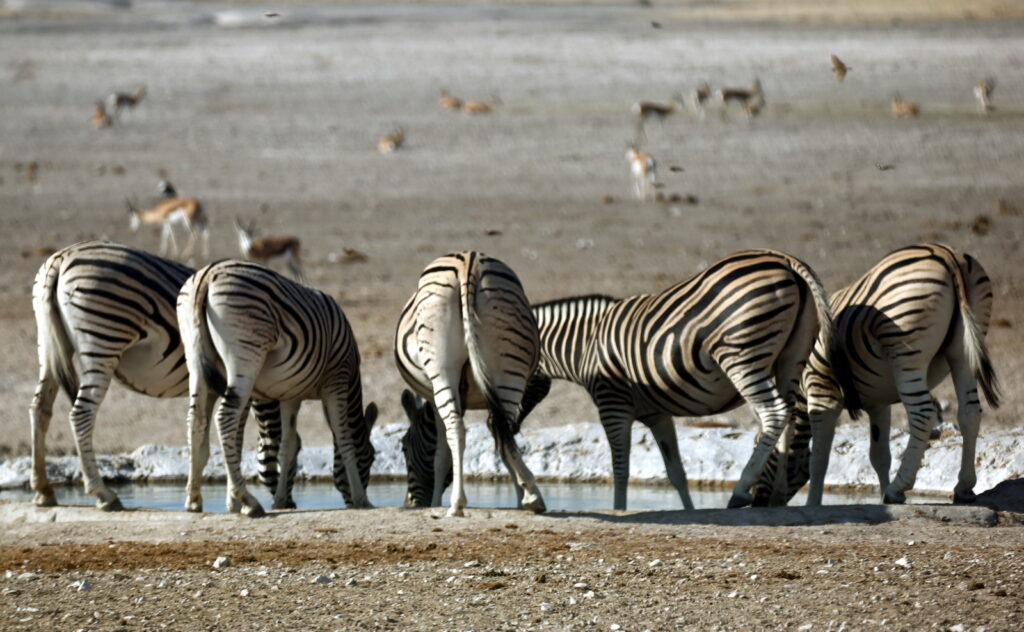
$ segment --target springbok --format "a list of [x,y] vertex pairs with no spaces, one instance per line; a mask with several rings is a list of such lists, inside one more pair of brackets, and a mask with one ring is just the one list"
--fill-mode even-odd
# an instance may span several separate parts
[[703,82],[691,92],[688,101],[690,108],[699,118],[703,119],[705,114],[705,104],[711,96],[712,91],[710,86],[707,82]]
[[915,103],[902,100],[898,93],[891,98],[891,115],[895,118],[904,118],[917,117],[920,112],[919,106]]
[[495,97],[492,97],[488,102],[471,100],[462,102],[461,107],[461,112],[470,115],[476,115],[489,114],[496,108],[500,101]]
[[634,195],[641,200],[648,200],[652,198],[656,177],[656,161],[650,154],[641,152],[634,143],[628,147],[626,158],[630,165],[630,170],[633,182]]
[[725,106],[732,102],[736,102],[744,106],[753,98],[760,95],[763,100],[763,90],[759,79],[755,78],[749,89],[737,88],[722,88],[717,91],[717,95],[719,99]]
[[146,94],[146,90],[145,86],[139,86],[135,92],[136,93],[116,92],[111,93],[108,97],[109,105],[114,111],[115,116],[120,114],[122,109],[133,109],[142,101]]
[[836,55],[832,54],[830,59],[831,59],[832,70],[838,83],[839,82],[843,82],[847,73],[851,68],[845,65],[845,63],[839,58]]
[[255,225],[244,226],[237,217],[235,223],[241,252],[244,258],[268,265],[273,261],[283,260],[292,276],[299,282],[305,283],[301,262],[301,242],[297,237],[289,236],[255,238]]
[[979,82],[974,88],[974,94],[978,101],[982,113],[987,113],[995,109],[991,102],[991,96],[996,86],[995,79],[987,78]]
[[112,119],[107,113],[103,101],[97,101],[95,105],[95,110],[90,119],[92,126],[96,129],[100,129],[108,127],[112,125]]
[[463,101],[459,98],[449,94],[446,90],[442,89],[440,93],[439,103],[442,108],[453,111],[460,111],[463,105]]
[[403,128],[399,127],[389,134],[382,137],[378,142],[377,148],[380,153],[384,154],[393,152],[400,148],[404,142],[405,137]]
[[179,197],[171,184],[162,180],[158,188],[164,196],[163,200],[154,207],[147,209],[139,209],[130,200],[126,200],[132,231],[137,231],[141,224],[162,226],[160,256],[166,255],[169,245],[174,249],[174,256],[178,256],[177,239],[175,235],[175,226],[181,226],[189,230],[189,238],[180,256],[184,258],[190,257],[199,235],[203,240],[203,258],[209,257],[209,238],[206,214],[200,201],[193,197]]

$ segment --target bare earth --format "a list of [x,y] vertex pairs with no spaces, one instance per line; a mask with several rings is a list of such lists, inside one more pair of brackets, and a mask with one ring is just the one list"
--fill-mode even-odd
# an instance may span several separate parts
[[[212,218],[213,259],[237,255],[232,217],[257,220],[266,235],[292,234],[302,238],[309,281],[337,296],[359,336],[367,396],[380,402],[384,422],[399,420],[401,382],[391,359],[393,325],[424,264],[447,251],[474,247],[501,258],[518,271],[532,300],[595,292],[623,295],[661,290],[727,253],[752,246],[784,249],[810,262],[830,288],[840,288],[893,248],[922,240],[943,240],[979,256],[995,282],[996,324],[987,338],[1006,393],[1003,409],[987,412],[983,428],[1017,426],[1021,417],[1024,194],[1024,7],[1016,2],[847,2],[826,13],[817,2],[709,2],[644,8],[609,4],[431,5],[136,3],[126,11],[99,2],[40,3],[27,10],[0,8],[0,317],[0,455],[28,454],[27,407],[36,382],[35,334],[30,305],[31,279],[48,250],[82,239],[103,237],[155,250],[157,233],[128,231],[123,197],[149,202],[162,175],[204,202]],[[89,509],[61,509],[49,523],[25,505],[0,505],[0,573],[0,629],[441,629],[866,629],[1020,629],[1023,533],[1012,515],[978,509],[822,512],[702,512],[700,520],[675,513],[528,516],[517,512],[474,510],[466,521],[392,509],[284,514],[258,523],[229,517],[129,512],[111,520]],[[623,149],[634,133],[629,107],[637,98],[664,101],[707,80],[714,86],[745,86],[759,76],[769,105],[749,124],[738,110],[710,109],[703,121],[685,112],[648,126],[646,146],[658,160],[664,195],[694,196],[694,203],[640,203],[629,199]],[[184,400],[156,402],[114,387],[102,409],[94,440],[100,453],[130,450],[144,443],[184,444]],[[581,390],[559,385],[528,423],[555,424],[595,418]],[[113,89],[132,90],[141,83],[149,89],[144,103],[104,131],[88,126],[93,103]],[[436,99],[441,88],[467,98],[501,97],[491,116],[469,117],[440,110]],[[307,446],[329,443],[317,406],[309,405],[299,426]],[[997,79],[993,114],[980,116],[970,89],[987,75]],[[49,436],[51,454],[73,449],[62,400]],[[408,146],[388,157],[375,152],[377,139],[397,126],[406,128]],[[891,120],[888,101],[895,91],[922,107],[917,120]],[[843,84],[835,83],[827,63],[833,52],[853,68]],[[364,264],[337,261],[345,247],[366,253]],[[216,572],[209,565],[220,554],[236,565]],[[93,590],[77,593],[66,585],[85,577]]]

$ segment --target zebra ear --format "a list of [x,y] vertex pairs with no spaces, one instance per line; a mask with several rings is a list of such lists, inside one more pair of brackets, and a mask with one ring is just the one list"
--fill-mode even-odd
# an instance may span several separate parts
[[371,431],[378,415],[378,409],[375,403],[371,402],[366,408],[364,412],[364,422]]
[[404,410],[411,423],[415,423],[420,414],[420,408],[417,401],[417,397],[408,389],[404,389],[401,396],[401,402]]

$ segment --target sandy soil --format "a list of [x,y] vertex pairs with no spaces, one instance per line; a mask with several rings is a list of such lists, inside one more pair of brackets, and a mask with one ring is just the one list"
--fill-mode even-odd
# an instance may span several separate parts
[[[0,14],[0,214],[0,312],[5,334],[0,359],[0,453],[28,453],[26,410],[36,379],[29,285],[46,249],[97,236],[155,249],[159,238],[153,231],[129,232],[122,199],[154,200],[156,181],[165,173],[183,194],[199,195],[212,215],[213,257],[235,256],[232,217],[255,219],[266,234],[295,234],[303,240],[310,280],[337,296],[361,340],[367,396],[381,402],[385,420],[398,420],[400,380],[390,357],[393,322],[424,264],[443,252],[473,247],[504,259],[517,270],[535,301],[592,291],[621,295],[660,290],[733,250],[764,246],[784,249],[806,259],[833,289],[847,283],[892,248],[927,239],[941,239],[978,255],[995,279],[997,327],[989,334],[995,365],[1008,391],[1004,408],[986,416],[985,425],[1016,425],[1020,418],[1022,277],[1020,251],[1024,203],[1024,92],[1020,4],[995,2],[971,4],[975,20],[946,21],[957,3],[905,3],[922,21],[881,22],[862,13],[880,3],[850,3],[829,16],[812,17],[814,3],[792,1],[768,15],[751,2],[658,6],[378,6],[287,3],[276,21],[250,5],[141,2],[128,11],[88,2]],[[634,132],[628,106],[638,98],[663,100],[706,79],[714,85],[747,85],[755,75],[764,83],[768,108],[750,124],[736,111],[711,110],[702,122],[685,113],[649,126],[647,146],[659,161],[665,194],[694,195],[696,204],[642,204],[629,199],[623,148]],[[99,452],[129,450],[143,443],[184,444],[183,401],[152,401],[114,387],[101,412],[95,439]],[[93,131],[88,122],[94,99],[147,85],[147,99],[108,130]],[[582,391],[562,384],[530,422],[549,425],[595,417]],[[468,117],[440,110],[435,99],[441,87],[471,99],[499,95],[503,104],[492,116]],[[985,75],[998,79],[993,115],[979,116],[970,88]],[[408,147],[387,157],[375,152],[376,139],[398,124],[408,131]],[[896,91],[922,105],[920,119],[890,119],[888,99]],[[301,427],[309,445],[329,443],[317,407],[308,406]],[[68,426],[55,422],[49,443],[55,453],[72,449]],[[843,84],[833,81],[828,54],[838,53],[853,69]],[[367,263],[332,263],[345,247],[368,255]]]
[[[535,516],[508,510],[471,510],[467,519],[443,519],[438,511],[386,509],[279,513],[265,520],[136,510],[109,517],[89,508],[40,509],[20,504],[0,504],[0,571],[0,626],[4,629],[276,629],[285,624],[295,629],[493,630],[498,629],[696,630],[785,628],[807,630],[872,629],[1019,630],[1024,604],[1020,586],[1024,570],[1022,516],[977,508],[943,506],[791,508],[681,512],[605,512]],[[231,567],[215,569],[214,560],[229,557]]]

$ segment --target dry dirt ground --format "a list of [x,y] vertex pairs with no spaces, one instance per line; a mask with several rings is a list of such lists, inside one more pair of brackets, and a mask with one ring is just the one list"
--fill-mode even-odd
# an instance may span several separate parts
[[[684,512],[607,512],[535,515],[509,510],[470,510],[466,519],[443,519],[439,510],[374,509],[279,513],[263,520],[138,510],[107,517],[90,508],[39,509],[22,504],[0,504],[0,573],[0,628],[7,630],[271,630],[280,628],[330,630],[388,629],[393,630],[762,630],[1018,630],[1024,619],[1024,531],[1019,522],[1024,516],[981,508],[944,506],[789,508]],[[216,570],[212,563],[223,555],[233,565]]]

